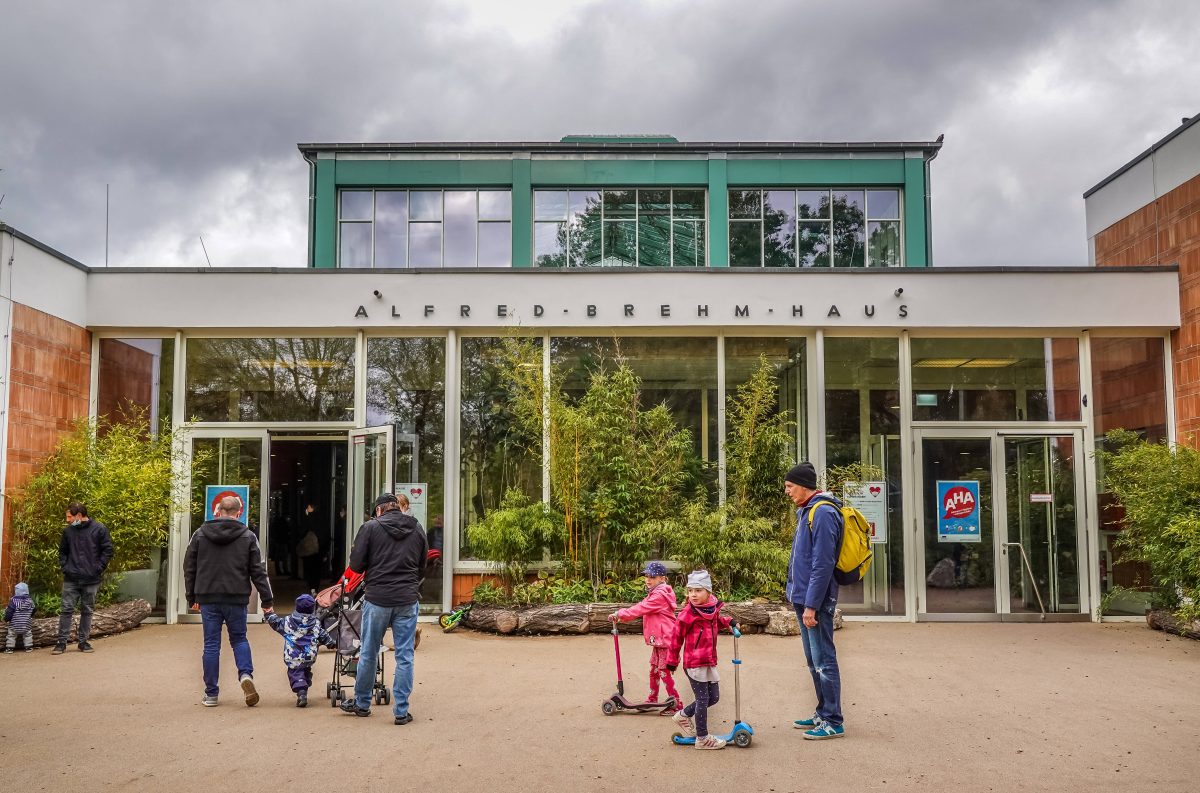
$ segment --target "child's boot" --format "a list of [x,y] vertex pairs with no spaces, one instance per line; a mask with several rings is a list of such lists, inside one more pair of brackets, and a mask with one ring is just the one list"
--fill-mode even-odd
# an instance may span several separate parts
[[307,696],[307,690],[301,690],[297,692],[297,698],[296,707],[300,708],[304,708],[308,705]]

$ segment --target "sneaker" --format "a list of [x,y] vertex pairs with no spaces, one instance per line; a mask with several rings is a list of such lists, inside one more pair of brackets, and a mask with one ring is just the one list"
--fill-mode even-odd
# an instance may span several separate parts
[[240,684],[245,696],[245,702],[248,707],[253,707],[259,702],[260,698],[255,686],[252,678],[248,675],[243,675],[240,679]]
[[827,722],[823,722],[812,729],[804,732],[804,738],[808,740],[822,740],[842,737],[845,732],[844,727],[840,725],[832,725]]
[[14,650],[15,649],[7,647],[3,650],[5,654],[13,654]]
[[32,653],[34,648],[31,646],[27,646],[24,651],[27,653]]
[[413,717],[411,713],[406,713],[404,716],[395,717],[394,724],[400,726],[407,725],[413,721]]
[[55,645],[54,649],[52,651],[52,655],[59,655],[64,653],[66,649],[65,643],[60,643]]
[[794,728],[804,730],[809,730],[818,726],[822,723],[820,717],[815,714],[811,717],[807,719],[794,720],[793,723]]
[[726,745],[726,741],[711,735],[702,738],[698,738],[694,745],[697,750],[716,750],[723,749]]
[[356,704],[353,698],[341,701],[340,708],[344,713],[355,715],[361,717],[367,717],[371,713],[370,708],[359,708]]
[[296,707],[301,708],[305,708],[308,703],[307,696],[307,692],[301,692],[297,694]]
[[679,710],[672,717],[679,729],[681,734],[685,737],[694,737],[696,734],[694,726],[691,719],[685,714],[683,710]]
[[85,640],[79,643],[78,646],[79,651],[86,653],[91,653],[95,651],[88,641]]
[[218,704],[218,697],[215,695],[205,695],[202,700],[202,705],[206,707],[216,707]]

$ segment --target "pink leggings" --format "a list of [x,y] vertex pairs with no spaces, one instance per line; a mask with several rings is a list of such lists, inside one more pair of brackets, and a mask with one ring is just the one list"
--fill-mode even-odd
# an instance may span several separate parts
[[650,663],[649,685],[650,689],[648,701],[658,702],[660,682],[664,684],[668,696],[675,699],[677,708],[682,706],[681,698],[676,688],[671,671],[667,669],[668,651],[665,647],[652,647]]

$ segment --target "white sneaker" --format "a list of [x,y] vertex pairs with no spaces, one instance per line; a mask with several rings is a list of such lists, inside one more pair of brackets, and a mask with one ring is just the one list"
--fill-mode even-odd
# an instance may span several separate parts
[[702,738],[698,738],[695,743],[696,750],[716,750],[723,749],[726,745],[726,741],[711,735]]
[[247,706],[252,707],[258,703],[260,698],[257,692],[252,678],[248,675],[243,675],[240,679],[240,684],[245,696],[245,702]]
[[679,728],[681,734],[685,737],[694,737],[696,734],[691,718],[685,715],[684,710],[678,710],[672,717],[674,721]]
[[202,705],[206,707],[214,707],[218,706],[218,700],[217,696],[213,695],[205,695],[202,700]]

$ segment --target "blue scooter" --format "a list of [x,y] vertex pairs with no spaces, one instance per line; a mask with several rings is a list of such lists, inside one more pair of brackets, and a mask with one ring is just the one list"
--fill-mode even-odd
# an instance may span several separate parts
[[[735,721],[732,729],[728,734],[715,736],[730,744],[743,748],[750,747],[754,733],[751,726],[741,720],[740,711],[740,667],[742,663],[738,649],[738,639],[742,636],[738,628],[732,628],[733,642],[733,654],[735,697]],[[696,737],[686,737],[679,733],[675,733],[672,738],[675,745],[694,746]]]

